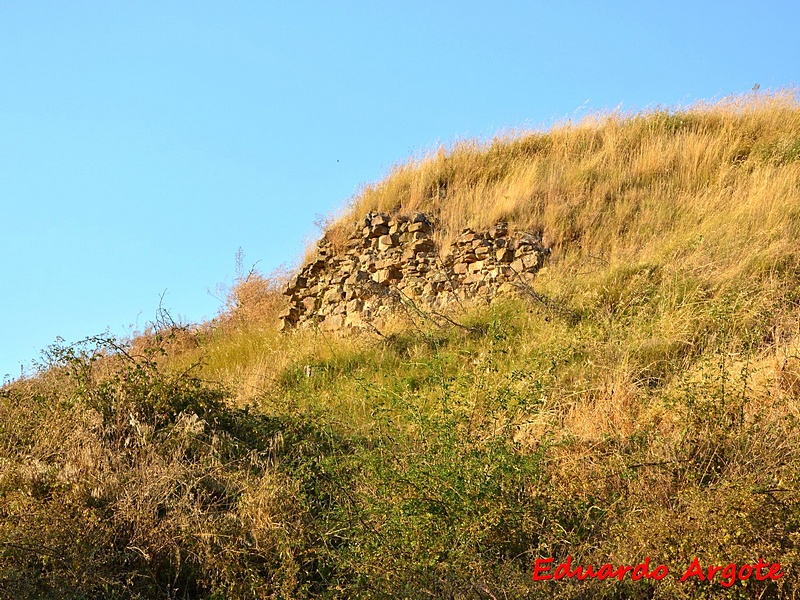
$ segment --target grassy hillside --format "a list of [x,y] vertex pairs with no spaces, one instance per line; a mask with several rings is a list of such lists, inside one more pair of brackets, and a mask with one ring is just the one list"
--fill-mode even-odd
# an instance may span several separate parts
[[[282,302],[276,281],[254,275],[240,278],[220,319],[193,329],[175,325],[167,317],[129,344],[101,339],[76,347],[53,347],[39,376],[4,387],[0,400],[0,596],[19,598],[717,598],[793,598],[800,582],[800,106],[792,92],[749,96],[690,108],[598,117],[541,133],[512,135],[486,143],[465,143],[395,168],[385,180],[365,188],[327,233],[335,241],[355,219],[372,210],[435,214],[443,240],[467,226],[482,227],[507,219],[514,228],[540,230],[553,255],[534,286],[544,301],[512,300],[456,312],[453,324],[395,322],[376,335],[342,337],[311,330],[283,336],[275,329]],[[530,581],[535,558],[569,556],[575,564],[666,564],[671,572],[663,581]],[[694,557],[705,566],[779,561],[786,576],[775,582],[678,582]]]

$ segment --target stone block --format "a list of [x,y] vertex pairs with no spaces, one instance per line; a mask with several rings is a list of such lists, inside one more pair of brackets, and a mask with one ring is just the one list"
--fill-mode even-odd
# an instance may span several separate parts
[[456,240],[455,245],[458,246],[471,245],[473,241],[480,239],[479,235],[473,231],[468,229],[463,232],[459,236]]
[[320,327],[326,331],[333,331],[341,329],[343,327],[345,320],[343,315],[340,314],[336,315],[331,315],[325,318]]
[[347,313],[351,313],[360,311],[363,307],[363,301],[359,299],[353,299],[347,303],[346,307]]
[[329,288],[325,293],[323,297],[323,302],[327,304],[334,304],[344,299],[344,291],[340,288]]
[[496,250],[495,254],[496,258],[499,262],[505,263],[509,263],[513,261],[514,257],[514,252],[506,247]]
[[300,275],[296,275],[290,280],[284,293],[287,295],[290,295],[294,293],[298,290],[307,286],[307,278]]
[[486,265],[485,261],[477,261],[469,264],[468,271],[470,273],[474,273],[482,271]]
[[429,222],[422,221],[412,222],[408,227],[408,231],[414,233],[428,234],[432,231],[432,227]]
[[317,303],[317,299],[314,297],[307,297],[302,300],[301,304],[304,312],[309,313],[313,312],[316,307]]
[[432,226],[432,223],[429,217],[425,214],[420,212],[415,212],[411,217],[410,221],[413,223],[417,223],[421,222]]
[[409,241],[413,242],[422,241],[429,241],[430,237],[424,233],[419,231],[414,232],[409,232]]
[[523,257],[522,259],[524,266],[524,271],[533,271],[538,269],[541,265],[540,255],[536,254],[530,254]]
[[499,222],[489,229],[488,233],[489,237],[496,239],[504,237],[508,235],[508,224],[505,222]]
[[300,316],[300,310],[295,306],[291,305],[286,308],[279,314],[279,318],[283,320],[287,321],[291,323],[296,323]]
[[473,250],[477,250],[478,248],[488,246],[488,242],[482,238],[477,238],[479,239],[476,239],[471,242],[471,246]]
[[365,235],[365,237],[372,238],[378,238],[385,235],[389,235],[389,227],[383,223],[378,225],[373,225]]
[[373,280],[381,285],[388,286],[394,281],[400,280],[402,277],[402,273],[395,266],[378,270],[373,275]]
[[464,262],[459,262],[454,265],[453,268],[454,273],[458,275],[464,275],[467,273],[468,269],[468,264]]
[[359,328],[364,326],[364,322],[360,312],[348,312],[345,317],[344,324],[345,327]]
[[520,243],[532,246],[539,246],[542,241],[542,237],[540,234],[532,233],[524,233],[520,238]]
[[411,249],[415,254],[423,252],[432,252],[435,248],[434,242],[429,238],[422,239],[416,240],[411,243]]

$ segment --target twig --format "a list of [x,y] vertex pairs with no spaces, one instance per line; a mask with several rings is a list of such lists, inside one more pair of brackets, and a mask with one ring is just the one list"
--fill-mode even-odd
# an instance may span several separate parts
[[514,284],[517,289],[524,292],[537,302],[552,312],[563,315],[567,315],[573,323],[577,323],[580,319],[579,315],[575,312],[561,305],[556,304],[544,295],[537,292],[522,278],[521,274],[512,267],[508,267],[513,271],[519,281]]

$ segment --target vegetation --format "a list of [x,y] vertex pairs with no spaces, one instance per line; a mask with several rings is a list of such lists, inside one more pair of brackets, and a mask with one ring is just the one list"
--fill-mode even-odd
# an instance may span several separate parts
[[[718,598],[792,598],[800,586],[800,266],[800,105],[793,91],[755,95],[684,109],[599,117],[540,133],[511,135],[485,143],[465,143],[395,168],[383,182],[365,188],[328,232],[332,238],[369,210],[434,213],[443,239],[465,226],[482,227],[502,219],[519,228],[541,230],[554,252],[534,285],[544,302],[522,299],[466,308],[451,315],[455,324],[388,323],[379,335],[338,336],[310,330],[282,336],[275,328],[281,303],[276,282],[253,274],[240,277],[225,313],[212,323],[188,329],[163,318],[154,329],[127,343],[101,338],[76,346],[53,346],[38,376],[11,383],[0,394],[0,596],[19,598]],[[661,581],[531,581],[536,557],[567,558],[577,565],[665,564],[671,573]],[[784,577],[776,581],[677,581],[695,556],[703,566],[768,562],[781,564]]]

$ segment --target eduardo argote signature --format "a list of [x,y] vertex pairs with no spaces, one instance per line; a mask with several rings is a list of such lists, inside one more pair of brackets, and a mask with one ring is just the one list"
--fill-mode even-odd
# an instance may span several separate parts
[[[588,579],[595,579],[599,580],[612,579],[624,580],[627,575],[634,581],[642,579],[662,580],[669,574],[669,568],[665,565],[655,565],[651,571],[650,558],[646,557],[643,562],[636,565],[613,565],[606,563],[595,568],[592,564],[585,566],[572,566],[572,557],[568,556],[565,561],[554,566],[555,558],[537,558],[534,565],[533,576],[534,581],[569,579],[583,580]],[[679,578],[681,582],[691,580],[715,582],[724,587],[732,587],[736,581],[743,581],[752,578],[758,581],[777,580],[784,576],[779,563],[767,563],[760,557],[756,563],[739,565],[735,563],[724,565],[711,565],[705,568],[698,558],[694,558]]]

